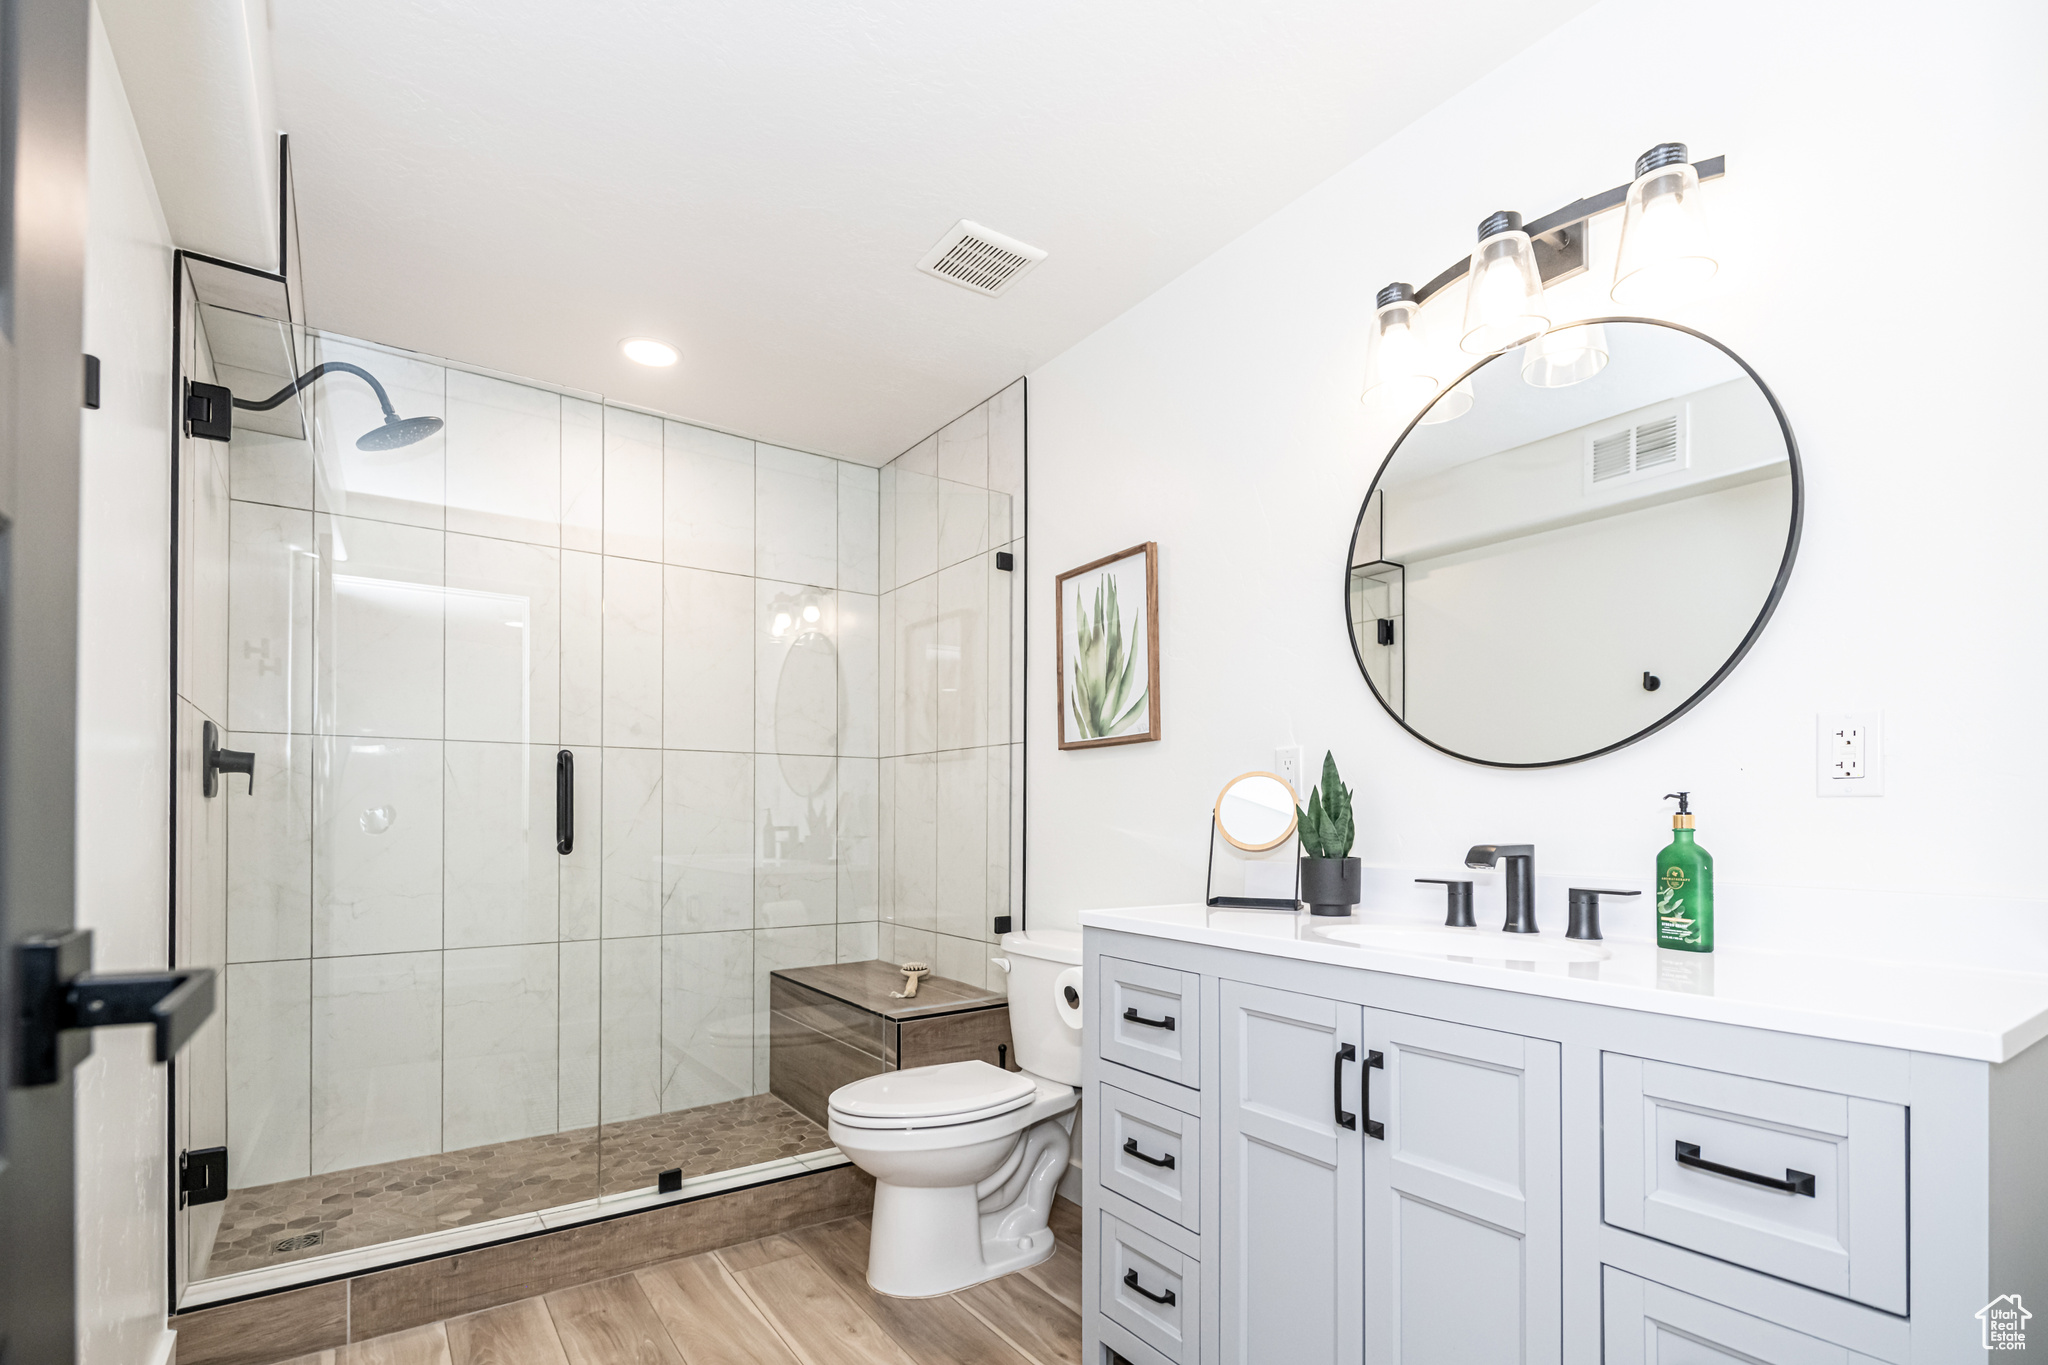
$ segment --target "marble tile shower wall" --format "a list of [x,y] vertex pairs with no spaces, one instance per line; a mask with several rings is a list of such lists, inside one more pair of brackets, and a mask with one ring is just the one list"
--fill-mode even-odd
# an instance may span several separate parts
[[[883,957],[926,960],[940,974],[1003,990],[1005,974],[993,965],[996,919],[1022,903],[1023,594],[1025,563],[1025,386],[1021,379],[881,469],[881,888]],[[1014,556],[1012,570],[997,567],[1003,552]]]
[[[379,376],[401,414],[443,416],[442,433],[398,452],[359,452],[353,440],[382,417],[366,385],[331,378],[318,387],[311,442],[245,430],[229,448],[223,664],[227,745],[257,753],[255,791],[197,804],[196,818],[225,819],[226,1111],[233,1184],[243,1187],[730,1100],[767,1089],[766,974],[774,967],[873,957],[879,949],[879,471],[323,337],[313,358],[356,362]],[[555,753],[576,755],[576,838],[571,855],[555,852]]]

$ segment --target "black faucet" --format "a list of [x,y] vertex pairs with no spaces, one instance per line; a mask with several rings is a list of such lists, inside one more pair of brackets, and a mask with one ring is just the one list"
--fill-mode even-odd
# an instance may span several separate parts
[[1510,933],[1539,933],[1534,911],[1534,846],[1529,844],[1500,846],[1476,845],[1467,852],[1466,865],[1473,868],[1492,868],[1498,862],[1506,864],[1505,892],[1506,916],[1503,931]]

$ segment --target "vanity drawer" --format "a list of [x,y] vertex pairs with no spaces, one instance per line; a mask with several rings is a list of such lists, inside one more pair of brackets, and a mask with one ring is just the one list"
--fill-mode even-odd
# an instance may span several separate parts
[[1098,1087],[1100,1134],[1101,1185],[1197,1233],[1200,1189],[1200,1119],[1104,1083]]
[[1703,1365],[1707,1362],[1754,1362],[1758,1365],[1878,1365],[1877,1359],[1769,1321],[1610,1267],[1603,1267],[1603,1343],[1605,1365]]
[[1100,1054],[1103,1058],[1190,1087],[1199,1087],[1199,974],[1103,956],[1100,960],[1099,1000],[1101,1005]]
[[1896,1104],[1607,1052],[1602,1058],[1604,1218],[1609,1224],[1896,1313],[1907,1312],[1907,1110]]
[[1200,1276],[1198,1261],[1105,1212],[1102,1216],[1099,1299],[1103,1314],[1169,1359],[1194,1365],[1199,1353],[1197,1348],[1200,1318],[1197,1300]]

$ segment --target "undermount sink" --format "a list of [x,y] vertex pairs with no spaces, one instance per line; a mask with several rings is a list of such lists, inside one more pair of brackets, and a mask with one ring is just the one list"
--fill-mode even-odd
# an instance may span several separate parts
[[1519,963],[1583,963],[1603,961],[1612,956],[1607,949],[1595,943],[1537,934],[1512,934],[1476,928],[1441,928],[1407,925],[1346,923],[1320,927],[1320,936],[1338,942],[1375,949],[1421,955]]

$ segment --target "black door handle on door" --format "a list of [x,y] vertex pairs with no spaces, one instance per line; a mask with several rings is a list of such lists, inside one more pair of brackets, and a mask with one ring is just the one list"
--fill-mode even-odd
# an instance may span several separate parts
[[1673,1158],[1680,1164],[1765,1187],[1808,1197],[1815,1197],[1815,1177],[1811,1174],[1787,1168],[1783,1180],[1702,1159],[1700,1145],[1677,1140]]
[[1361,1107],[1366,1116],[1364,1126],[1366,1135],[1372,1138],[1384,1140],[1383,1123],[1370,1119],[1370,1070],[1375,1069],[1384,1069],[1384,1055],[1378,1050],[1369,1050],[1365,1062],[1365,1069],[1361,1074]]
[[562,748],[557,756],[556,791],[556,847],[559,855],[568,855],[573,851],[574,829],[574,764],[572,751]]
[[1355,1046],[1348,1042],[1340,1045],[1335,1055],[1333,1067],[1333,1106],[1335,1110],[1335,1121],[1339,1127],[1349,1130],[1355,1130],[1358,1117],[1342,1108],[1342,1086],[1343,1066],[1346,1061],[1355,1061],[1357,1056]]
[[1145,1290],[1139,1283],[1136,1269],[1127,1270],[1122,1282],[1128,1288],[1154,1303],[1164,1305],[1173,1305],[1176,1301],[1176,1296],[1173,1290],[1167,1289],[1161,1295]]
[[1137,1138],[1127,1138],[1121,1150],[1141,1161],[1165,1169],[1174,1169],[1176,1164],[1175,1157],[1169,1153],[1157,1158],[1146,1155],[1138,1147]]

